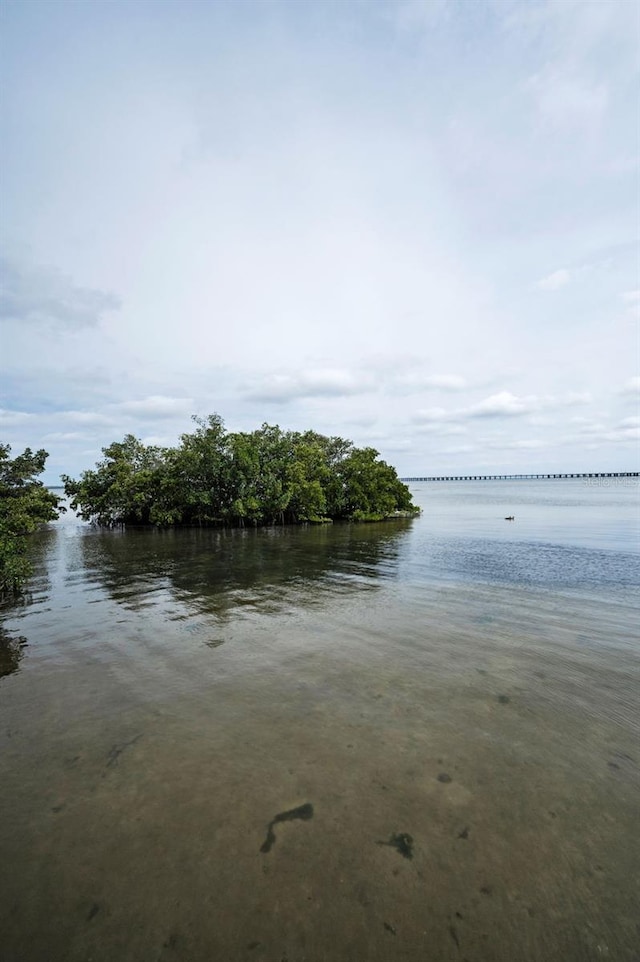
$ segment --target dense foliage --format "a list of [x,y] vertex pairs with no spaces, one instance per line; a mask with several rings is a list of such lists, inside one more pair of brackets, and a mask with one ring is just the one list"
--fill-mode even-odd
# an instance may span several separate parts
[[374,448],[358,449],[349,441],[312,432],[290,432],[266,424],[252,432],[228,433],[218,414],[204,419],[195,418],[196,431],[182,435],[177,448],[148,447],[131,435],[103,449],[104,459],[76,480],[63,476],[66,493],[82,518],[104,526],[119,524],[191,525],[216,524],[234,525],[315,522],[338,519],[353,520],[378,520],[401,514],[410,515],[418,513],[407,487],[398,479],[395,469],[379,459]]
[[33,453],[29,447],[20,456],[10,459],[11,447],[6,444],[0,444],[0,596],[20,591],[31,570],[27,554],[27,536],[35,531],[40,525],[58,517],[59,499],[35,478],[43,471],[48,454],[43,449]]

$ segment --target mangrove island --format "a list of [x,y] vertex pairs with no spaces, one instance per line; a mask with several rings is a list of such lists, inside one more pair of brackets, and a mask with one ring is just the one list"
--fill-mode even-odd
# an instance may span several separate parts
[[63,474],[64,487],[72,507],[82,519],[106,527],[118,525],[200,525],[253,526],[344,521],[379,521],[395,517],[411,517],[419,513],[407,486],[399,480],[396,470],[381,459],[374,447],[356,448],[350,440],[322,435],[313,431],[288,431],[265,423],[253,432],[227,432],[220,416],[214,413],[206,418],[193,417],[197,429],[182,435],[176,448],[146,445],[131,435],[102,449],[104,457],[93,470],[84,471],[77,481]]

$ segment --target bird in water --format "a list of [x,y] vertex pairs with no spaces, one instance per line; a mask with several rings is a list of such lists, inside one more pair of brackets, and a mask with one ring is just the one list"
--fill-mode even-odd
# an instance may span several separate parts
[[513,521],[515,520],[515,516],[511,515],[513,516],[509,516],[505,517],[505,520],[509,521]]

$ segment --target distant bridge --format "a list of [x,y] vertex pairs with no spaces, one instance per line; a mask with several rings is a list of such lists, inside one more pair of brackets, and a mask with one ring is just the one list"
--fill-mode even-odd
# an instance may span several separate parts
[[640,472],[592,472],[590,473],[544,473],[522,474],[504,474],[452,476],[406,477],[400,479],[404,482],[433,481],[477,481],[510,480],[565,479],[569,478],[588,479],[611,478],[640,478]]

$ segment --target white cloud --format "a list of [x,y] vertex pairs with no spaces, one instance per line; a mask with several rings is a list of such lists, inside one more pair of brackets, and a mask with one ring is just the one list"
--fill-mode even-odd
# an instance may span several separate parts
[[640,439],[640,427],[634,426],[621,426],[611,431],[605,432],[599,437],[602,440],[613,443],[632,443],[635,445]]
[[[529,424],[547,428],[555,422],[538,413],[547,409],[571,407],[590,404],[592,400],[589,392],[565,392],[559,396],[547,395],[516,395],[507,390],[503,390],[464,408],[448,409],[437,407],[418,409],[412,418],[417,430],[442,433],[445,425],[450,434],[453,430],[466,431],[465,422],[477,419],[494,419],[527,417]],[[523,447],[519,440],[516,447]]]
[[[450,393],[464,391],[468,386],[468,380],[461,375],[445,373],[441,374],[423,374],[424,363],[413,362],[396,368],[392,367],[386,370],[378,365],[374,367],[367,366],[379,381],[382,389],[387,393],[398,395],[407,395],[439,391]],[[409,370],[403,370],[403,367],[414,368]]]
[[452,375],[444,374],[442,375],[435,375],[427,376],[423,379],[423,383],[426,388],[431,388],[440,389],[448,391],[458,391],[462,390],[468,385],[464,378],[457,375]]
[[631,290],[626,292],[622,293],[621,297],[623,301],[627,306],[627,313],[636,318],[640,317],[640,290]]
[[309,370],[300,374],[274,374],[262,379],[260,383],[248,392],[246,396],[249,400],[268,401],[281,404],[306,398],[325,398],[349,396],[363,393],[375,389],[375,383],[372,377],[365,372],[356,373],[343,369]]
[[582,423],[577,425],[577,431],[579,435],[595,436],[602,435],[605,431],[605,427],[602,422],[597,420],[583,419]]
[[576,423],[577,434],[592,441],[599,441],[609,443],[623,443],[636,441],[640,436],[640,416],[630,416],[607,424],[602,419],[596,420],[581,419],[581,423]]
[[121,306],[119,300],[114,294],[76,286],[70,279],[56,270],[28,265],[20,265],[5,258],[0,258],[0,321],[36,324],[50,324],[60,329],[70,329],[95,326],[106,312],[116,310]]
[[[637,310],[636,179],[637,13],[627,0],[503,0],[327,4],[319,25],[317,4],[262,4],[255,19],[235,15],[236,3],[210,4],[166,5],[166,16],[154,19],[153,4],[136,4],[136,40],[123,43],[120,18],[102,17],[99,4],[14,4],[6,27],[13,56],[0,62],[0,129],[13,133],[0,157],[0,201],[6,250],[0,407],[30,415],[4,428],[37,448],[47,433],[52,462],[71,473],[86,467],[84,454],[127,432],[174,441],[192,426],[187,416],[218,411],[232,430],[250,429],[264,419],[359,439],[367,426],[396,448],[398,467],[423,473],[442,452],[442,472],[472,458],[461,450],[472,437],[481,461],[500,460],[498,448],[483,450],[474,435],[497,425],[521,466],[565,455],[566,438],[577,438],[575,458],[599,460],[583,444],[620,430],[638,382],[623,387],[637,343],[628,312]],[[607,443],[607,459],[626,468],[630,445]],[[601,427],[581,436],[573,412]],[[39,56],[42,37],[51,38],[46,59]],[[544,440],[545,452],[521,444]],[[109,51],[120,51],[115,75]]]
[[539,289],[547,291],[553,291],[558,290],[569,283],[571,276],[570,272],[566,269],[560,269],[539,280],[536,285]]
[[477,439],[483,450],[502,451],[533,451],[541,449],[548,445],[540,439],[525,439],[521,438],[515,439],[503,433],[499,433]]
[[67,411],[55,412],[54,416],[57,420],[86,425],[103,426],[113,425],[115,419],[104,414],[94,411],[69,410]]
[[455,455],[466,454],[472,452],[476,450],[475,446],[468,444],[463,444],[459,445],[453,445],[442,448],[442,453],[449,455]]
[[539,405],[539,399],[532,396],[526,397],[519,397],[507,391],[502,391],[487,398],[477,404],[472,406],[468,411],[469,416],[476,417],[509,417],[526,415],[536,410]]
[[43,441],[52,441],[56,442],[63,441],[72,441],[81,440],[85,441],[91,439],[90,435],[83,432],[73,431],[66,432],[62,431],[54,431],[43,435]]
[[176,439],[175,435],[164,434],[166,435],[146,435],[141,438],[142,443],[149,446],[162,447],[175,447],[177,439]]
[[504,448],[515,450],[535,450],[545,447],[545,442],[539,439],[524,439],[522,440],[509,441],[502,445]]
[[3,427],[21,427],[31,420],[35,417],[32,413],[0,409],[0,425]]
[[572,406],[577,405],[587,404],[591,403],[593,399],[590,392],[582,391],[568,391],[562,398],[562,402],[566,405]]
[[551,126],[562,131],[586,130],[590,132],[601,123],[608,103],[608,90],[604,84],[589,82],[586,78],[575,75],[558,66],[545,68],[542,72],[531,77],[526,86],[533,96],[537,110],[541,118]]
[[385,439],[385,452],[400,453],[404,453],[411,450],[414,446],[413,440],[409,438],[400,438],[387,441]]
[[426,409],[421,409],[416,412],[413,418],[414,422],[419,424],[428,423],[439,423],[447,420],[454,416],[451,412],[447,412],[443,407],[433,407]]
[[125,415],[139,419],[159,419],[177,417],[182,417],[194,412],[195,403],[193,398],[185,397],[169,397],[159,395],[137,400],[133,400],[121,402],[112,406],[113,410],[117,411]]
[[628,379],[622,387],[620,393],[631,396],[640,395],[640,376],[635,376]]

